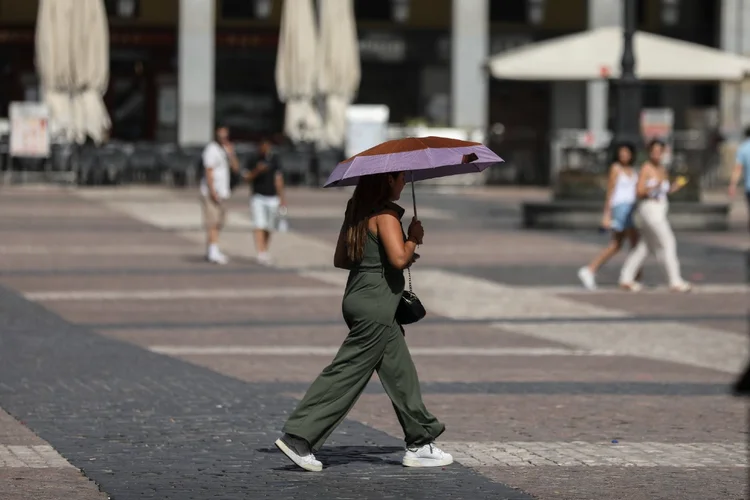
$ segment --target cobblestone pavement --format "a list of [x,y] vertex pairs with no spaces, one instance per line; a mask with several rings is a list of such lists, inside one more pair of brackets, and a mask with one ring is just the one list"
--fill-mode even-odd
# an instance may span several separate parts
[[319,454],[326,467],[321,474],[299,473],[271,446],[285,418],[314,376],[326,365],[347,332],[340,317],[340,296],[345,273],[330,269],[332,248],[349,191],[292,190],[290,197],[291,232],[275,236],[273,268],[255,265],[245,193],[236,192],[222,245],[233,261],[218,268],[204,263],[199,205],[193,192],[133,187],[76,191],[53,188],[10,188],[0,198],[0,357],[0,442],[0,498],[101,498],[106,493],[116,499],[293,498],[737,499],[746,497],[746,403],[728,396],[728,387],[748,358],[745,213],[733,210],[733,232],[677,235],[683,268],[698,287],[693,295],[674,295],[665,290],[660,269],[650,260],[645,270],[647,292],[627,295],[613,288],[622,254],[601,273],[602,290],[593,294],[580,289],[574,272],[606,243],[598,233],[545,233],[518,230],[518,201],[544,194],[514,190],[417,190],[427,237],[413,275],[415,289],[429,309],[428,318],[406,330],[428,407],[447,424],[441,444],[459,463],[444,470],[408,470],[398,465],[403,445],[396,416],[375,377],[348,418]]

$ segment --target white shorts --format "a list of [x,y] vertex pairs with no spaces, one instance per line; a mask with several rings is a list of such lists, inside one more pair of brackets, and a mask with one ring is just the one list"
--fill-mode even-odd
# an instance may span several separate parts
[[250,201],[250,207],[252,219],[255,229],[270,231],[276,230],[278,226],[279,216],[280,198],[277,196],[253,195]]

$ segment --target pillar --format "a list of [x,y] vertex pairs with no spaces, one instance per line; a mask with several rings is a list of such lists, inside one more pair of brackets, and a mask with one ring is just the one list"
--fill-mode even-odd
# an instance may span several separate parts
[[451,126],[462,128],[479,128],[484,134],[487,130],[489,89],[488,84],[489,74],[485,68],[489,54],[489,0],[452,0],[451,65]]
[[204,0],[179,0],[178,52],[178,96],[179,101],[178,140],[181,145],[196,144],[204,144],[212,140],[214,128],[214,108],[215,40],[215,2]]
[[[722,50],[739,54],[750,55],[750,0],[721,0],[720,35],[720,45]],[[750,125],[750,89],[738,83],[723,83],[720,89],[720,111],[721,131],[730,138],[739,139],[743,128]]]
[[[587,82],[586,115],[586,129],[593,131],[607,131],[608,111],[608,82],[604,79]],[[623,14],[622,0],[588,0],[588,28],[593,30],[599,28],[623,25],[622,12]]]

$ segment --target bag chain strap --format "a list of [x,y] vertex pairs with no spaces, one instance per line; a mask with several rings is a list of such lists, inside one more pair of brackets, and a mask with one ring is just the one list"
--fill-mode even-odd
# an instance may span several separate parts
[[412,288],[412,280],[410,270],[408,267],[407,270],[409,289],[410,293],[413,293]]

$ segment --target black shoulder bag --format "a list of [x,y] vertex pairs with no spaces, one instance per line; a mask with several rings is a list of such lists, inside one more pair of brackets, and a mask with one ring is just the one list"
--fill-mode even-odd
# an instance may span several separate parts
[[411,276],[409,268],[407,269],[409,289],[403,291],[395,316],[397,322],[402,325],[411,324],[423,319],[426,315],[426,311],[419,298],[413,293]]

